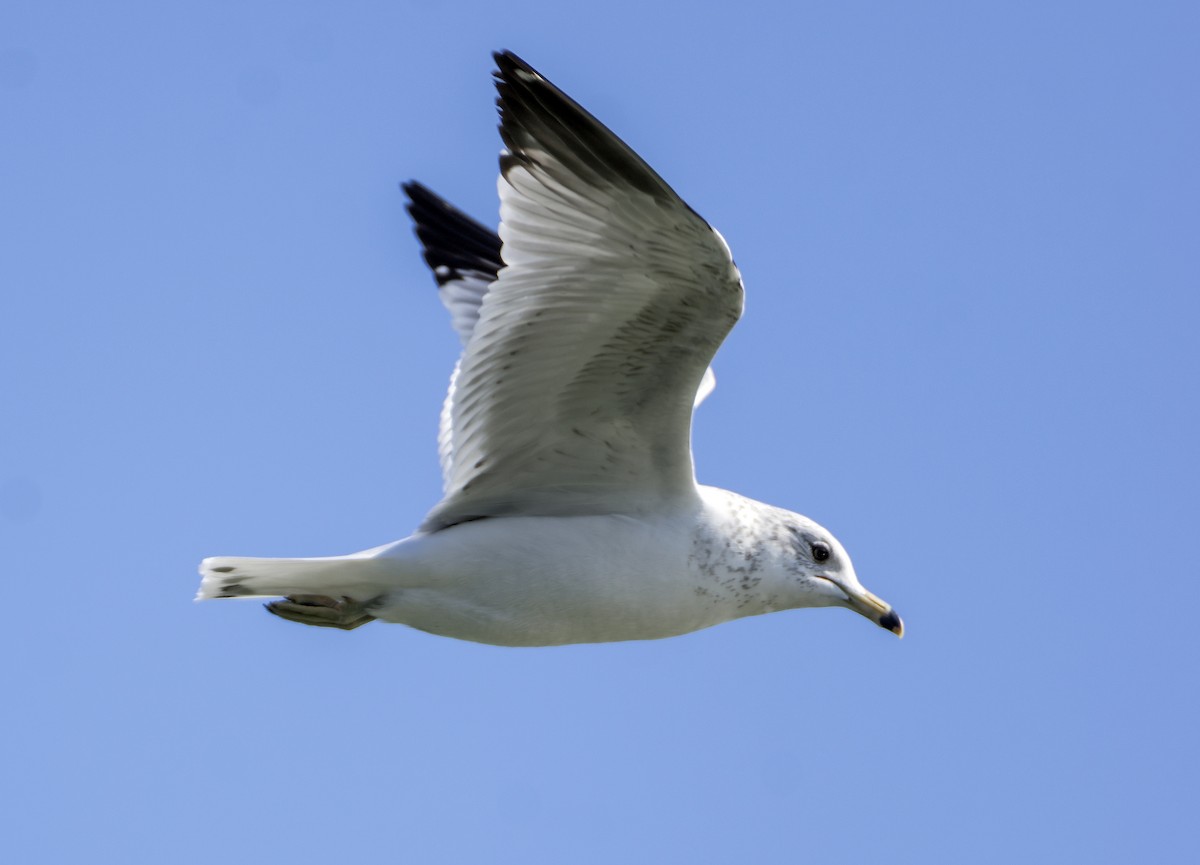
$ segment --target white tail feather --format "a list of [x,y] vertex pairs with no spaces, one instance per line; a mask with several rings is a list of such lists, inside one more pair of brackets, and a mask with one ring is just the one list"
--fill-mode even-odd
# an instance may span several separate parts
[[318,558],[282,558],[212,557],[203,559],[199,571],[203,578],[195,600],[237,597],[273,597],[308,594],[365,600],[379,594],[379,584],[373,577],[372,559],[357,554],[349,556]]

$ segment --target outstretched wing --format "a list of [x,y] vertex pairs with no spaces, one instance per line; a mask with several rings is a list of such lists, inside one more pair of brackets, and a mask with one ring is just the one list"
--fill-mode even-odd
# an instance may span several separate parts
[[[419,183],[413,181],[401,185],[409,199],[408,210],[423,250],[423,257],[433,272],[441,301],[450,313],[452,324],[464,347],[469,340],[479,316],[479,306],[503,264],[500,253],[501,241],[497,235]],[[453,431],[451,414],[459,367],[456,363],[439,419],[438,450],[445,488],[453,473]]]
[[496,234],[419,183],[412,180],[401,185],[409,200],[407,210],[413,220],[416,234],[422,246],[424,259],[433,272],[439,291],[439,296],[451,315],[453,325],[463,345],[467,344],[479,315],[478,310],[484,296],[503,265],[500,239]]
[[696,493],[690,449],[691,413],[712,356],[741,313],[742,283],[724,241],[634,152],[603,125],[514,54],[496,54],[501,131],[507,150],[501,155],[501,255],[505,266],[483,294],[449,397],[449,457],[445,496],[421,527],[428,532],[477,518],[509,514],[550,515],[642,512]]
[[[423,257],[433,272],[441,300],[451,315],[452,324],[463,345],[468,342],[479,316],[479,305],[502,265],[500,237],[417,181],[411,181],[401,185],[409,200],[407,207],[423,250]],[[448,484],[452,472],[453,449],[452,405],[459,367],[456,363],[440,418],[438,446],[444,481]],[[695,396],[693,406],[698,406],[715,389],[715,375],[709,366]]]

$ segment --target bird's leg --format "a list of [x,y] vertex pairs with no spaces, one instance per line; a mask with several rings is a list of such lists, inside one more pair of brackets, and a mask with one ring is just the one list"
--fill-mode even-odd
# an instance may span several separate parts
[[374,620],[374,617],[365,612],[365,605],[346,597],[339,599],[318,595],[292,595],[282,600],[274,601],[264,605],[269,612],[287,620],[307,625],[351,630]]

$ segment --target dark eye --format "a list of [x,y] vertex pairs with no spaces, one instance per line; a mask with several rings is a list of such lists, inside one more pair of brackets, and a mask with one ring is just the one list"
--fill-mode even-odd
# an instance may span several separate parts
[[817,562],[822,562],[826,561],[830,558],[831,552],[829,546],[823,542],[814,542],[810,548],[813,559]]

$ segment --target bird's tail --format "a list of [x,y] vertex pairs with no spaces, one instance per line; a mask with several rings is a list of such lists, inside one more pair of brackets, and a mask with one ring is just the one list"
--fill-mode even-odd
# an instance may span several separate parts
[[195,600],[240,597],[275,597],[297,595],[319,595],[364,600],[379,594],[371,558],[358,554],[348,556],[317,558],[280,558],[214,557],[203,559],[199,571],[203,577]]

